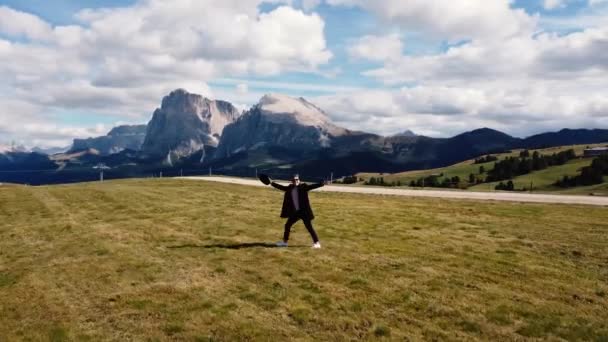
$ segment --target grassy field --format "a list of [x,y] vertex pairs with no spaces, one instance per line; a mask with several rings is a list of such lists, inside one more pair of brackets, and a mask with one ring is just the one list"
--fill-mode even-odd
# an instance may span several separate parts
[[[570,189],[566,190],[552,186],[556,180],[561,179],[565,176],[575,176],[580,174],[580,169],[590,165],[594,158],[586,158],[569,161],[566,165],[550,167],[550,168],[514,178],[513,181],[516,189],[529,189],[531,182],[535,191],[584,194],[589,194],[588,189]],[[468,160],[457,164],[442,168],[423,170],[418,170],[392,174],[360,173],[358,177],[368,180],[372,177],[382,177],[388,183],[400,181],[403,186],[408,186],[412,180],[415,181],[420,178],[435,175],[443,174],[443,177],[438,178],[440,182],[445,178],[449,179],[457,175],[463,182],[468,182],[471,172],[477,177],[486,178],[487,172],[480,176],[479,171],[480,166],[484,167],[486,172],[493,168],[494,162],[479,164],[473,164],[474,160]],[[570,149],[573,149],[578,156],[582,156],[585,148],[590,147],[604,146],[607,144],[593,144],[591,145],[577,145],[565,146],[534,150],[530,150],[530,154],[537,150],[540,154],[549,155]],[[476,191],[494,191],[495,187],[499,182],[480,184],[469,188],[469,190]],[[511,156],[518,156],[522,150],[515,150],[509,153],[497,154],[492,154],[502,160]],[[608,182],[600,187],[601,189],[608,187]],[[607,193],[601,190],[596,193],[602,195]]]
[[296,225],[290,249],[276,249],[265,245],[280,238],[283,221],[278,217],[282,196],[277,190],[205,182],[155,179],[43,187],[0,187],[0,341],[100,341],[140,341],[331,340],[521,340],[534,339],[608,341],[608,209],[595,207],[419,199],[332,193],[311,193],[311,199],[317,215],[316,224],[324,249],[312,251],[308,235],[301,224]]
[[[537,171],[524,175],[513,178],[515,189],[530,189],[531,183],[534,190],[558,192],[564,192],[563,188],[556,187],[553,185],[557,179],[562,179],[565,175],[572,177],[580,174],[582,168],[590,165],[592,160],[588,158],[571,160],[564,165],[550,167],[544,170]],[[475,191],[493,191],[495,187],[499,182],[494,182],[490,183],[485,183],[474,186],[468,189]]]

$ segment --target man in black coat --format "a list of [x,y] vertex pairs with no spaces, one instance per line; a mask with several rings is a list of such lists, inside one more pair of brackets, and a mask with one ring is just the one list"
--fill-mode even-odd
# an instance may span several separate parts
[[313,248],[321,248],[318,237],[312,225],[312,221],[314,217],[307,192],[324,186],[325,182],[310,185],[305,183],[301,183],[298,175],[293,176],[290,186],[284,186],[271,181],[271,186],[284,192],[284,197],[281,214],[281,218],[287,218],[284,232],[283,241],[276,243],[280,247],[287,247],[291,228],[297,221],[301,219],[313,239]]

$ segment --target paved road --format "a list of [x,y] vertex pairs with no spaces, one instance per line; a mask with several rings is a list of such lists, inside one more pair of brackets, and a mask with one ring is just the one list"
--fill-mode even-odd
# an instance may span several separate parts
[[[598,206],[608,206],[608,197],[586,196],[558,195],[496,192],[481,192],[459,191],[427,190],[421,190],[399,189],[379,187],[357,187],[330,185],[314,191],[353,193],[384,195],[404,196],[411,197],[428,197],[458,199],[483,200],[509,201],[514,202],[549,203],[593,205]],[[183,177],[182,179],[198,180],[237,184],[255,186],[266,186],[257,180],[240,178],[224,177]]]

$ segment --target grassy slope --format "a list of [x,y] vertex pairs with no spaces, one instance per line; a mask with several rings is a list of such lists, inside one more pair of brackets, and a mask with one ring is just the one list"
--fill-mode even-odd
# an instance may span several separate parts
[[[535,190],[557,192],[562,192],[584,194],[590,193],[583,188],[573,192],[551,186],[557,179],[561,179],[565,175],[574,176],[580,173],[580,169],[591,164],[592,158],[574,160],[566,165],[552,167],[526,175],[521,176],[513,179],[516,188],[529,188],[531,180]],[[493,168],[494,162],[481,164],[473,164],[473,160],[469,160],[451,166],[435,169],[411,171],[400,173],[383,175],[385,182],[401,181],[402,185],[409,185],[410,181],[434,174],[444,174],[440,181],[445,177],[450,178],[458,175],[462,181],[468,181],[470,173],[472,173],[479,177],[479,167],[483,165],[487,171]],[[542,154],[548,155],[571,149],[573,149],[577,155],[582,155],[585,148],[599,146],[605,146],[605,144],[596,144],[594,145],[577,145],[556,147],[536,150],[530,150],[531,153],[537,151]],[[484,183],[468,189],[475,191],[493,191],[498,182],[493,183]],[[494,154],[501,160],[509,156],[519,156],[520,150],[515,150],[510,153],[498,154]],[[380,176],[379,174],[366,173],[362,173],[357,176],[367,179]],[[485,178],[485,173],[482,178]]]
[[417,199],[348,194],[314,193],[310,196],[318,217],[315,223],[325,248],[311,251],[309,238],[301,224],[296,225],[292,243],[296,247],[285,249],[250,247],[240,244],[276,241],[283,225],[278,215],[282,195],[276,190],[179,180],[134,180],[67,186],[0,188],[0,340],[189,340],[367,340],[388,335],[392,339],[489,340],[515,340],[529,337],[608,340],[608,209],[594,207]]
[[[513,178],[513,182],[516,189],[530,188],[531,182],[534,190],[553,191],[563,191],[563,188],[558,188],[553,186],[556,180],[561,179],[566,175],[571,177],[579,174],[582,168],[590,165],[593,159],[589,158],[577,159],[569,161],[567,164],[559,166],[550,167],[544,170],[537,171],[524,175]],[[481,184],[471,187],[470,189],[475,191],[494,190],[495,187],[499,182]]]

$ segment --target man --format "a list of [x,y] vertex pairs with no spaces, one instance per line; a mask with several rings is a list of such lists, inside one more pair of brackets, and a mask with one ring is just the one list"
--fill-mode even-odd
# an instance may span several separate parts
[[284,197],[281,214],[281,218],[287,218],[284,229],[283,240],[276,244],[280,247],[287,247],[291,228],[297,221],[301,219],[311,236],[313,241],[313,248],[317,249],[322,248],[311,221],[315,218],[309,201],[308,192],[321,187],[326,183],[320,183],[309,185],[305,183],[301,183],[297,174],[292,178],[290,186],[284,186],[273,182],[269,183],[275,188],[285,192]]

